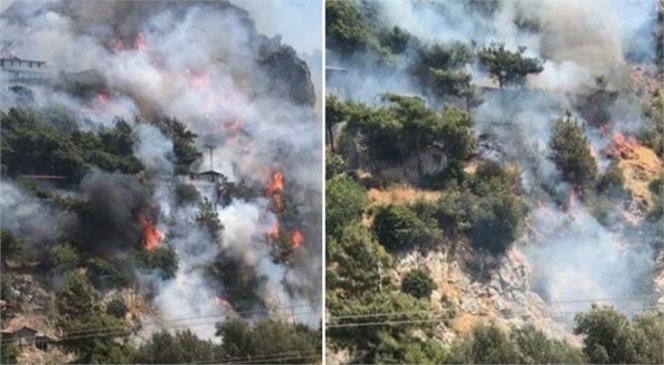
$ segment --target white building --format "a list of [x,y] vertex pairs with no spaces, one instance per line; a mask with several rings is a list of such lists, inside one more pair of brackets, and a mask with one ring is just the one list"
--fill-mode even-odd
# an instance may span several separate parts
[[8,58],[0,58],[0,76],[2,80],[15,83],[30,83],[41,82],[45,80],[46,62],[33,60],[27,60],[16,57],[12,57]]

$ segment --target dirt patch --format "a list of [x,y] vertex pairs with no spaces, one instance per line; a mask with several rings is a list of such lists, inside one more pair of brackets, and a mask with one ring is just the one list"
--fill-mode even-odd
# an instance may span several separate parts
[[418,189],[408,185],[395,185],[382,190],[371,188],[368,193],[372,202],[379,205],[394,204],[410,204],[420,200],[431,202],[438,200],[442,194],[438,191]]

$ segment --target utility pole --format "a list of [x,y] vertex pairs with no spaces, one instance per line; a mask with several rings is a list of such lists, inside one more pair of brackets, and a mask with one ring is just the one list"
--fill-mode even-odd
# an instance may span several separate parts
[[213,169],[213,152],[216,146],[208,145],[203,146],[209,150],[209,153],[210,166],[209,170],[212,171]]

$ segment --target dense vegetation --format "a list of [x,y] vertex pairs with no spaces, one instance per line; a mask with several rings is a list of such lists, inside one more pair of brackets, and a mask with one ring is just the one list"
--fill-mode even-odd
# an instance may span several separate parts
[[[502,100],[507,111],[512,98],[534,98],[549,91],[529,90],[529,78],[543,72],[545,63],[524,47],[497,42],[479,44],[458,41],[440,42],[419,38],[402,27],[385,27],[380,6],[371,1],[326,1],[326,46],[334,65],[349,69],[348,75],[394,76],[400,82],[405,75],[417,95],[386,93],[383,87],[373,100],[362,96],[346,98],[355,91],[342,89],[326,96],[326,236],[327,248],[326,293],[328,313],[327,335],[329,350],[348,349],[351,363],[519,363],[523,364],[612,363],[663,363],[664,316],[651,311],[630,319],[612,307],[594,307],[576,316],[573,330],[584,341],[580,347],[552,337],[533,326],[507,327],[498,322],[475,326],[469,333],[457,334],[452,323],[460,317],[458,302],[446,297],[446,279],[419,265],[441,250],[465,269],[474,284],[481,284],[493,262],[500,262],[520,238],[532,242],[529,211],[538,207],[537,195],[544,194],[561,212],[569,211],[575,197],[599,223],[608,226],[617,209],[631,199],[625,176],[617,158],[601,166],[591,143],[591,130],[605,132],[621,94],[601,76],[577,97],[572,113],[561,107],[550,121],[549,139],[542,146],[530,145],[532,141],[505,142],[521,136],[509,136],[488,147],[498,150],[516,148],[520,157],[484,157],[481,147],[493,135],[477,135],[487,129],[487,108],[478,113],[478,107],[491,98]],[[630,105],[644,110],[645,128],[638,133],[639,142],[662,155],[662,95],[652,95],[652,105],[640,106],[632,90],[628,92]],[[469,0],[448,5],[415,2],[412,6],[449,16],[460,9],[480,17],[491,15],[501,6],[499,2]],[[403,185],[433,193],[434,198],[391,200],[390,192],[400,193]],[[516,15],[513,25],[525,32],[538,33],[544,25],[524,14]],[[470,69],[484,71],[496,84],[480,88],[473,81]],[[523,181],[531,175],[526,169],[546,169],[556,181],[536,181],[546,174],[535,173],[534,181]],[[450,346],[439,343],[440,331],[454,331],[459,337]],[[649,186],[658,205],[663,199],[661,178]],[[662,218],[662,208],[649,211],[651,221]],[[540,121],[531,120],[526,128],[538,129]],[[514,124],[509,115],[495,124]]]
[[[135,156],[135,128],[142,123],[151,123],[173,141],[173,163],[177,173],[186,173],[200,155],[195,145],[196,136],[177,120],[167,119],[151,122],[117,120],[113,126],[87,131],[79,130],[72,115],[62,110],[48,112],[22,107],[0,112],[2,143],[2,177],[12,181],[21,194],[69,218],[50,236],[38,239],[26,238],[20,230],[2,229],[2,289],[1,298],[14,310],[25,304],[26,299],[17,293],[17,280],[24,280],[27,264],[33,285],[53,294],[53,304],[47,306],[53,317],[57,339],[55,346],[73,356],[73,363],[175,363],[194,362],[309,363],[320,358],[321,331],[289,322],[265,319],[248,322],[244,318],[212,319],[211,325],[218,321],[215,341],[205,340],[188,330],[177,330],[182,326],[156,332],[144,343],[137,343],[134,337],[143,325],[135,305],[127,302],[120,293],[138,286],[137,273],[158,276],[165,280],[174,277],[179,265],[177,253],[167,240],[152,250],[145,250],[138,214],[149,214],[153,208],[148,199],[157,182]],[[189,206],[194,213],[194,222],[215,239],[220,239],[223,228],[213,203],[201,197],[193,186],[180,183],[173,189],[178,206]],[[2,341],[2,363],[15,363],[21,351],[16,344]],[[108,191],[121,191],[112,199],[127,201],[127,212],[118,213],[118,207],[106,203]],[[27,175],[55,175],[56,183],[44,183]],[[246,194],[246,188],[228,183],[229,194]],[[102,177],[101,182],[111,189],[99,189],[89,178],[95,174]],[[252,288],[244,288],[239,273],[229,279],[236,282],[239,289],[250,292]],[[287,196],[284,205],[290,204]]]

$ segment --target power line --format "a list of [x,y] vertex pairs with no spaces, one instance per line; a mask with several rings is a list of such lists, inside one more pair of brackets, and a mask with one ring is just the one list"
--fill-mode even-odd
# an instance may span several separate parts
[[[409,314],[428,314],[435,313],[435,311],[429,310],[414,310],[412,311],[392,312],[372,313],[356,314],[327,317],[329,318],[328,322],[344,319],[359,318],[371,318],[387,316],[391,316]],[[590,303],[594,302],[619,301],[632,300],[658,297],[654,295],[645,295],[641,296],[625,297],[605,298],[583,299],[550,301],[546,303],[550,305],[556,304],[579,303],[587,302]]]
[[[60,338],[59,341],[65,341],[69,340],[99,337],[120,336],[133,334],[132,330],[125,327],[121,327],[100,327],[93,331],[89,330],[83,331],[76,331],[67,333]],[[211,321],[207,320],[199,323],[186,323],[182,324],[165,326],[160,323],[151,323],[144,326],[143,328],[165,329],[186,328],[206,325],[218,323],[215,321]],[[292,313],[293,316],[302,316],[319,315],[319,312],[311,312]],[[14,339],[5,339],[0,342],[12,342]]]
[[[167,323],[178,322],[199,319],[204,319],[208,318],[211,319],[215,318],[224,319],[228,316],[224,314],[220,314],[218,315],[192,316],[186,317],[174,317],[169,319],[157,320],[153,320],[140,323],[145,326],[160,325]],[[233,312],[233,314],[242,316],[246,315],[262,313],[280,312],[281,311],[291,310],[290,315],[294,315],[293,309],[308,307],[310,305],[295,305],[297,306],[283,307],[276,309],[267,309],[237,312]],[[124,326],[117,326],[115,327],[107,326],[101,327],[92,327],[71,332],[67,334],[83,334],[91,332],[96,332],[101,329],[118,328],[124,328]]]

